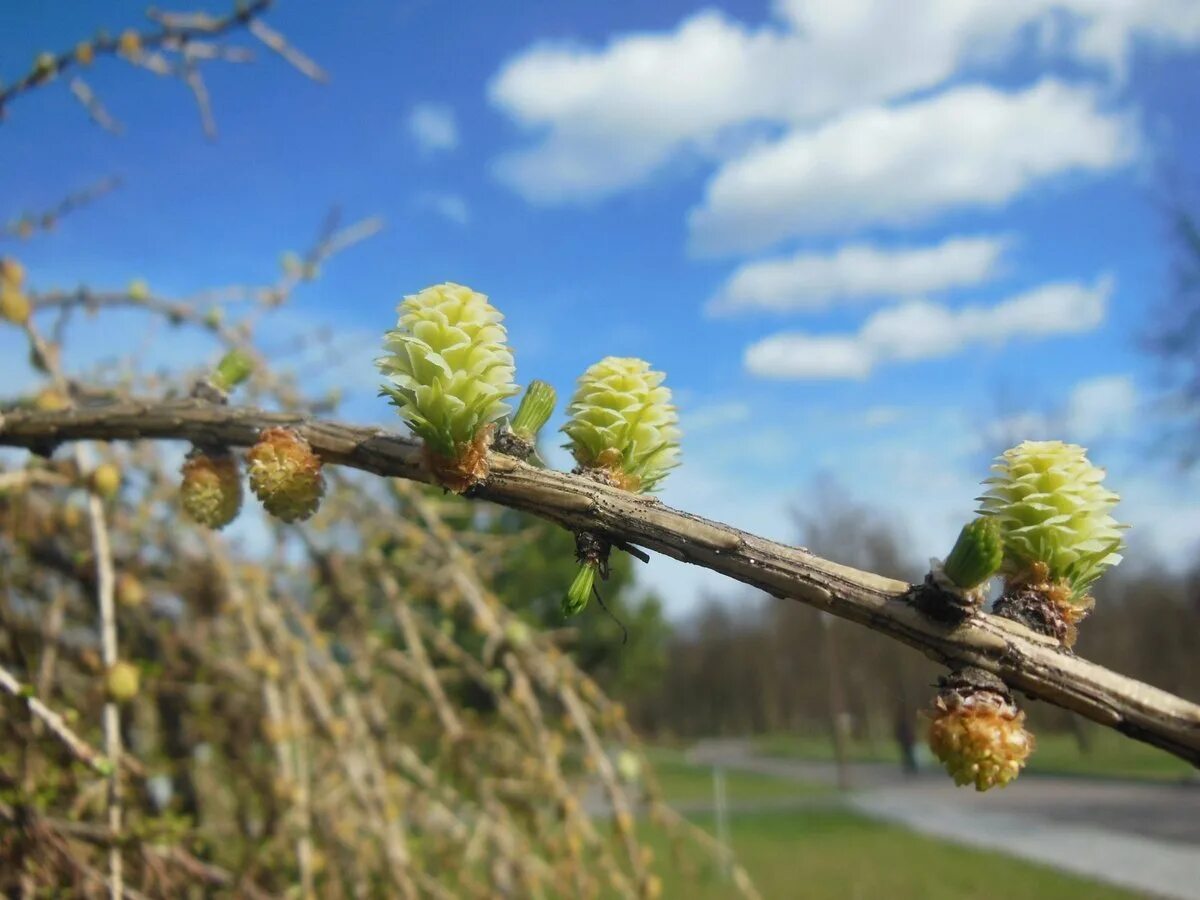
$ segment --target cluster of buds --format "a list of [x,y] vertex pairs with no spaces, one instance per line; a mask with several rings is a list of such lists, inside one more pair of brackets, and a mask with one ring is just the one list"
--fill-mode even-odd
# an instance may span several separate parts
[[269,513],[285,522],[301,521],[309,517],[317,510],[324,492],[324,480],[321,469],[321,461],[304,438],[291,429],[279,427],[263,430],[258,441],[247,453],[249,485]]
[[1104,471],[1090,462],[1081,446],[1055,441],[1025,442],[1003,453],[994,466],[979,512],[997,521],[1004,543],[1002,569],[1006,590],[994,609],[1058,640],[1068,647],[1074,643],[1077,624],[1094,604],[1089,589],[1106,570],[1120,562],[1124,527],[1110,514],[1120,497],[1103,486]]
[[1004,786],[1017,777],[1034,748],[1034,738],[1024,727],[1024,714],[1017,709],[1007,688],[999,678],[980,669],[966,668],[940,679],[940,691],[931,708],[928,738],[931,750],[942,763],[957,785],[973,785],[978,792]]
[[[964,527],[946,561],[933,560],[924,587],[913,592],[918,606],[928,614],[955,622],[983,607],[991,577],[1003,573],[1004,589],[993,611],[1055,638],[1066,648],[1074,646],[1078,624],[1094,605],[1089,588],[1110,567],[1119,563],[1124,527],[1110,514],[1120,498],[1103,486],[1104,471],[1090,463],[1083,447],[1058,441],[1026,441],[1004,452],[997,460],[980,501],[979,517]],[[979,791],[1006,784],[1018,775],[1034,743],[1005,685],[994,676],[977,669],[967,669],[945,678],[933,709],[929,738],[931,747],[958,784],[974,784]]]
[[0,258],[0,317],[16,325],[24,325],[29,319],[31,312],[31,304],[24,290],[24,267],[15,258]]

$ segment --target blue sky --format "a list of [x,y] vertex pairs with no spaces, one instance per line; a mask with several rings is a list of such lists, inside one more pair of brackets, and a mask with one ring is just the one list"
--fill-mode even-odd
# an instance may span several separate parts
[[[205,67],[221,138],[208,143],[184,87],[112,60],[96,64],[85,77],[126,130],[119,138],[93,127],[63,84],[14,101],[0,133],[0,217],[48,207],[66,192],[116,172],[125,187],[18,250],[35,286],[122,286],[140,276],[162,293],[183,296],[213,285],[270,281],[281,251],[305,247],[331,203],[349,218],[382,214],[387,230],[327,265],[321,280],[299,292],[279,331],[329,324],[345,336],[345,362],[318,375],[348,387],[347,417],[392,421],[374,392],[373,349],[402,295],[450,279],[488,293],[507,315],[521,379],[550,379],[564,395],[585,365],[606,354],[643,356],[667,373],[683,413],[685,465],[668,480],[664,500],[786,540],[795,537],[789,509],[812,498],[814,478],[832,474],[851,496],[877,506],[911,534],[915,558],[942,553],[969,512],[988,458],[1007,438],[1059,436],[1086,443],[1124,497],[1133,559],[1176,558],[1200,544],[1200,482],[1152,452],[1166,419],[1153,364],[1137,346],[1170,285],[1163,206],[1200,159],[1200,5],[1191,0],[963,0],[740,3],[281,3],[266,19],[331,73],[328,85],[312,84],[258,46],[255,64]],[[140,4],[47,2],[0,6],[0,78],[17,78],[40,49],[63,49],[102,26],[114,31],[141,22]],[[700,588],[721,588],[703,573],[657,558],[645,577],[682,613]],[[72,332],[83,360],[129,350],[147,325],[129,316],[114,326]],[[212,351],[161,337],[156,358]],[[1,335],[0,352],[15,360],[14,335]]]

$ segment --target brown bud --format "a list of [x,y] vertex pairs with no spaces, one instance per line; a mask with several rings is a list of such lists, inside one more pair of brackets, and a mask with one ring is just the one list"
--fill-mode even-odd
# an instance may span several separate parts
[[306,440],[289,428],[271,428],[263,431],[258,442],[247,453],[250,487],[270,514],[286,522],[298,521],[310,517],[317,509],[325,491],[320,459]]
[[236,459],[229,453],[210,454],[197,449],[190,454],[182,468],[182,482],[180,492],[182,506],[189,516],[199,523],[214,529],[221,529],[235,518],[240,509],[242,498],[241,482]]

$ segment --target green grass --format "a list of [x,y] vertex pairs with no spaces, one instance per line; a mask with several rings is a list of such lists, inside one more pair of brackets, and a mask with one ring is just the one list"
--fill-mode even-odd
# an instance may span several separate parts
[[[960,848],[838,810],[808,809],[731,816],[730,829],[734,851],[766,900],[845,898],[887,898],[891,900],[996,900],[1047,900],[1086,897],[1090,900],[1115,900],[1137,896],[997,854]],[[664,872],[664,899],[705,900],[735,896],[730,884],[719,877],[713,860],[693,860],[694,876],[688,877],[677,868]],[[651,833],[650,840],[659,859],[672,859],[666,840]],[[712,831],[711,817],[697,817],[693,820]]]
[[[1090,751],[1082,755],[1074,738],[1070,734],[1052,733],[1036,734],[1037,748],[1029,763],[1029,771],[1048,774],[1160,780],[1177,780],[1194,776],[1195,770],[1185,762],[1167,753],[1109,730],[1089,727]],[[832,743],[826,736],[817,738],[780,734],[761,737],[755,743],[758,751],[766,755],[813,760],[832,760]],[[899,764],[899,754],[895,744],[889,741],[880,741],[872,745],[861,742],[850,742],[849,755],[853,761],[869,761]],[[935,764],[933,760],[926,760],[927,765]]]
[[[646,751],[659,781],[665,799],[672,804],[712,802],[714,794],[712,767],[689,765],[678,751],[655,748]],[[823,785],[800,782],[751,773],[727,770],[725,774],[727,799],[731,803],[757,801],[769,801],[830,794],[832,789]]]

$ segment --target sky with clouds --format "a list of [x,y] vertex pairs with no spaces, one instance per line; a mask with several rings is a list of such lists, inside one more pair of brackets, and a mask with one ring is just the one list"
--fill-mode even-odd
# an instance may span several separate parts
[[[403,294],[449,279],[488,293],[506,314],[521,379],[547,378],[565,394],[580,371],[602,355],[641,355],[666,372],[681,407],[686,462],[665,484],[665,501],[784,540],[796,539],[793,512],[826,496],[813,486],[828,477],[905,529],[915,558],[943,553],[971,509],[990,455],[1015,438],[1058,436],[1086,443],[1123,497],[1133,559],[1191,560],[1200,546],[1200,473],[1180,473],[1161,449],[1160,434],[1173,423],[1151,360],[1138,345],[1171,287],[1165,207],[1200,172],[1200,4],[1194,0],[784,0],[714,4],[613,2],[309,4],[283,0],[268,20],[331,72],[329,85],[309,83],[276,59],[207,68],[221,138],[205,142],[191,100],[179,85],[113,62],[95,65],[87,79],[126,129],[118,138],[93,127],[63,85],[14,101],[0,133],[0,217],[50,206],[65,192],[116,172],[124,188],[19,249],[35,286],[121,286],[137,275],[164,293],[183,296],[212,285],[271,281],[281,252],[306,246],[331,203],[350,217],[383,214],[387,230],[329,264],[267,339],[284,343],[287,331],[327,325],[343,335],[342,354],[310,363],[315,378],[347,386],[347,417],[392,422],[374,391],[373,348]],[[140,4],[48,1],[0,6],[0,78],[17,78],[38,50],[66,48],[103,25],[114,31],[139,22]],[[719,580],[658,558],[644,576],[680,614]],[[91,361],[149,338],[137,316],[71,337]],[[0,353],[14,390],[24,383],[13,335],[0,334]],[[158,333],[159,359],[214,353]]]

